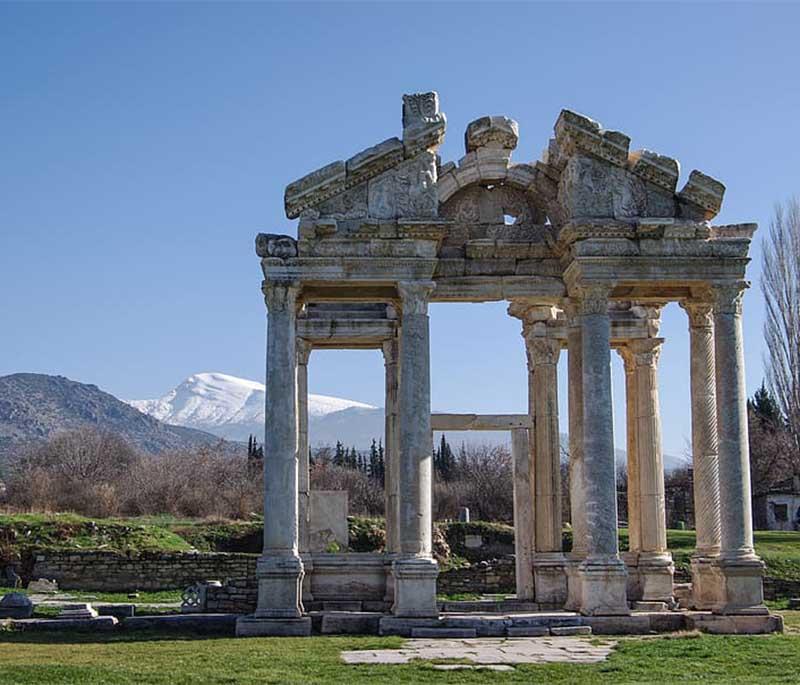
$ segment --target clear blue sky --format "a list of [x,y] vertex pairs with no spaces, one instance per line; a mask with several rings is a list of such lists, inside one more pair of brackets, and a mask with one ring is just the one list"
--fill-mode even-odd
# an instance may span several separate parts
[[[400,132],[401,94],[436,88],[449,123],[443,159],[461,157],[465,124],[484,114],[505,114],[519,121],[521,134],[516,161],[538,159],[561,108],[573,108],[632,136],[632,148],[645,147],[680,159],[682,180],[696,167],[724,181],[728,189],[719,223],[756,220],[765,229],[774,203],[800,191],[798,128],[800,106],[799,7],[787,4],[576,5],[244,4],[0,4],[0,374],[25,371],[59,374],[97,385],[121,397],[158,397],[191,373],[214,370],[262,380],[264,372],[265,314],[253,241],[257,231],[295,232],[281,205],[284,185],[307,172]],[[523,411],[526,403],[526,379],[519,325],[498,305],[434,305],[431,309],[433,408],[457,411]],[[689,435],[687,334],[684,313],[674,304],[665,311],[661,375],[665,449],[680,455]],[[383,369],[379,354],[370,352],[313,354],[310,390],[383,404]],[[749,393],[762,379],[762,308],[758,285],[760,251],[755,244],[745,314]],[[621,367],[615,358],[616,442],[624,446]]]

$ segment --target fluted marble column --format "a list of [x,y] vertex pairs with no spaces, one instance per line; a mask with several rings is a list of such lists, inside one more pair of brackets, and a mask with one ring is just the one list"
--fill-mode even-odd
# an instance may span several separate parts
[[529,409],[534,421],[535,511],[535,544],[534,569],[537,603],[562,606],[566,599],[566,581],[561,531],[562,521],[560,459],[560,442],[558,418],[558,393],[557,366],[561,345],[560,341],[547,337],[547,327],[543,325],[528,326],[525,335],[530,366]]
[[714,321],[718,447],[720,499],[725,504],[721,512],[721,548],[716,564],[722,580],[722,595],[712,610],[725,614],[754,613],[768,613],[763,603],[763,563],[755,553],[753,543],[748,435],[742,327],[742,299],[746,283],[738,283],[715,287]]
[[626,595],[627,572],[619,555],[617,521],[616,484],[613,432],[612,394],[610,364],[610,321],[608,313],[608,299],[610,288],[603,285],[582,286],[579,292],[582,345],[583,415],[583,459],[582,498],[586,512],[586,556],[578,568],[581,585],[581,613],[588,615],[620,615],[629,613]]
[[425,281],[398,282],[402,309],[400,349],[399,416],[399,450],[400,462],[399,485],[399,558],[394,563],[395,594],[393,612],[396,616],[417,617],[438,615],[436,599],[436,579],[439,569],[432,557],[432,454],[430,412],[430,374],[428,300],[435,284]]
[[579,308],[574,300],[570,300],[565,303],[568,331],[568,387],[569,455],[570,514],[572,530],[572,546],[567,567],[567,598],[565,604],[566,610],[579,610],[581,603],[581,583],[578,574],[578,567],[585,557],[587,544],[586,513],[583,498],[585,490],[583,482],[583,418],[582,339],[581,322]]
[[631,551],[636,555],[639,593],[637,598],[645,602],[661,602],[670,605],[673,600],[673,582],[674,568],[671,555],[667,549],[663,460],[661,426],[658,392],[657,363],[663,339],[659,338],[630,340],[621,352],[626,364],[626,388],[628,392],[628,416],[634,423],[628,425],[628,430],[633,432],[633,439],[628,441],[633,450],[633,474],[629,473],[629,484],[633,480],[633,493],[629,488],[629,522],[635,521],[635,536],[632,540]]
[[258,601],[254,617],[241,617],[237,622],[237,635],[310,634],[310,618],[302,617],[301,586],[305,570],[298,552],[298,434],[296,392],[296,308],[299,289],[294,281],[266,281],[263,289],[268,310],[267,357],[264,456],[264,549],[257,563]]
[[690,366],[692,445],[696,546],[691,562],[693,607],[702,610],[710,609],[720,601],[720,580],[713,565],[720,552],[720,509],[716,404],[713,310],[711,304],[704,302],[689,302],[681,304],[688,314],[690,338]]

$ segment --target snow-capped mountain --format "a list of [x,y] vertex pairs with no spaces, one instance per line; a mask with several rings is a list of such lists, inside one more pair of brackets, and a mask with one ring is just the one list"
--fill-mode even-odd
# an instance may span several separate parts
[[[200,429],[230,440],[247,440],[249,435],[262,436],[264,427],[265,386],[261,383],[220,373],[199,373],[191,376],[159,399],[139,400],[129,400],[129,404],[163,422],[175,425]],[[324,427],[326,417],[344,412],[333,422],[344,435],[334,438],[353,443],[355,433],[362,433],[367,415],[369,426],[373,424],[382,431],[383,411],[371,405],[352,400],[310,393],[308,400],[309,422],[311,428],[320,423],[313,439],[315,444],[329,437]],[[361,424],[355,432],[351,422]],[[358,440],[357,447],[364,440],[363,436]],[[374,420],[380,414],[380,423]]]

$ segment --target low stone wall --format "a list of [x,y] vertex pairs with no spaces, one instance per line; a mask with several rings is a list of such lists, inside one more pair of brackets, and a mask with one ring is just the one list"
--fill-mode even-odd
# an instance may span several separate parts
[[198,581],[216,579],[224,582],[231,578],[255,577],[256,555],[229,553],[144,553],[128,556],[110,552],[84,551],[64,551],[36,555],[31,577],[55,579],[61,588],[97,591],[115,591],[128,592],[138,590],[155,591],[159,590],[182,589]]
[[513,557],[475,563],[468,567],[450,570],[440,573],[437,583],[437,594],[451,595],[468,593],[481,594],[488,594],[511,593],[515,592],[515,562]]
[[205,611],[213,613],[228,613],[245,614],[252,613],[255,609],[257,604],[258,586],[254,576],[232,579],[221,587],[207,587],[206,592],[206,600]]
[[775,579],[770,577],[764,577],[764,599],[771,600],[782,597],[800,597],[800,581],[784,580]]

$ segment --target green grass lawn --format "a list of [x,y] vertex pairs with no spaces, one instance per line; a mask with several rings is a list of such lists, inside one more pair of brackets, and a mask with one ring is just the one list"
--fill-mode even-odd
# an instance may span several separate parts
[[783,635],[757,636],[726,636],[690,635],[622,639],[610,658],[601,664],[559,664],[519,666],[511,673],[472,671],[444,672],[433,670],[430,663],[422,662],[406,665],[345,665],[338,656],[342,650],[400,648],[402,638],[355,637],[273,638],[245,639],[121,633],[95,636],[0,633],[0,682],[8,685],[80,683],[89,684],[276,683],[484,683],[527,682],[604,683],[667,683],[690,682],[717,683],[796,683],[800,674],[800,612],[786,612],[788,631]]

